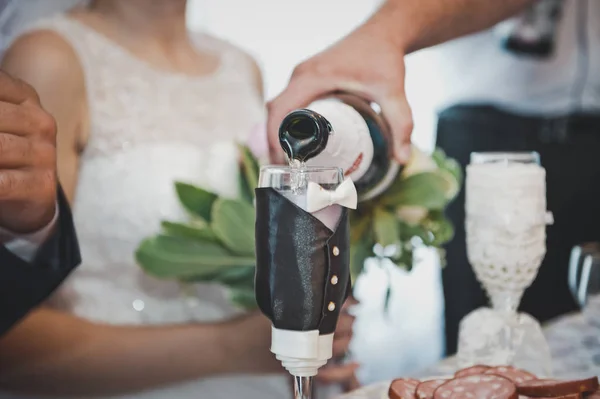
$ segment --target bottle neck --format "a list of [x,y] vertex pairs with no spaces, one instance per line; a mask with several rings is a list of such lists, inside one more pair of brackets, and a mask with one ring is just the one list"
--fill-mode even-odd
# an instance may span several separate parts
[[279,136],[280,145],[289,159],[304,162],[317,156],[324,151],[327,147],[332,128],[328,120],[322,115],[310,109],[301,109],[292,112],[285,117],[280,127]]
[[369,102],[355,95],[343,93],[336,93],[313,102],[306,109],[294,111],[285,118],[280,129],[280,143],[289,158],[304,162],[309,166],[338,167],[344,171],[345,176],[352,179],[355,183],[361,199],[370,199],[380,194],[392,183],[400,168],[391,158],[391,137],[388,123],[378,111],[378,107],[373,107]]

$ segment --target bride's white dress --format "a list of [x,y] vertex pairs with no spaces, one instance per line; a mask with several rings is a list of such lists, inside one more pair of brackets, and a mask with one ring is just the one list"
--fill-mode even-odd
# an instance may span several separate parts
[[[90,113],[90,136],[81,160],[73,211],[84,263],[66,282],[52,301],[52,305],[97,322],[134,325],[177,323],[219,320],[235,314],[222,289],[212,286],[197,286],[197,301],[184,301],[179,285],[147,277],[134,261],[134,251],[143,239],[159,231],[161,220],[185,220],[186,216],[176,197],[174,182],[178,180],[200,185],[223,195],[235,197],[238,191],[236,142],[245,142],[252,129],[265,120],[262,98],[255,86],[250,61],[244,54],[229,44],[203,34],[192,34],[198,47],[219,55],[220,65],[214,73],[204,77],[193,77],[157,70],[94,30],[64,15],[59,15],[36,23],[34,29],[49,29],[58,33],[73,47],[84,69]],[[288,381],[282,376],[230,376],[221,378],[210,378],[122,397],[137,398],[217,399],[221,398],[280,399],[291,396]],[[163,367],[169,367],[167,358]]]

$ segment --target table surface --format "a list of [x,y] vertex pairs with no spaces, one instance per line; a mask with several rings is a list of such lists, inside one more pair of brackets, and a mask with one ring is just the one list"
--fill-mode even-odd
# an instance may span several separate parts
[[[560,378],[570,378],[587,377],[595,375],[600,377],[600,297],[596,302],[588,305],[582,313],[577,313],[564,316],[545,325],[544,332],[551,350],[554,376]],[[351,393],[339,397],[336,399],[386,399],[390,381],[386,381],[363,388]],[[443,360],[432,367],[413,375],[413,377],[424,378],[435,376],[453,375],[458,368],[455,357],[451,357]]]

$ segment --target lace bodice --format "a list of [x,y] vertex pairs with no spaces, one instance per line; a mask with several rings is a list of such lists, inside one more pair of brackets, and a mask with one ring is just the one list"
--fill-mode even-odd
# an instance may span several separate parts
[[[158,70],[87,26],[63,14],[35,24],[35,29],[50,29],[58,33],[75,49],[84,71],[90,122],[89,138],[81,158],[73,211],[80,242],[84,263],[58,294],[57,300],[78,314],[95,320],[112,323],[146,323],[181,322],[190,317],[188,308],[182,304],[179,286],[147,278],[134,262],[134,252],[140,241],[159,230],[161,220],[182,219],[186,217],[176,197],[173,182],[180,180],[201,185],[221,194],[237,196],[237,165],[235,141],[244,141],[254,125],[262,122],[264,116],[262,101],[255,86],[249,59],[234,47],[204,34],[193,34],[192,38],[198,47],[219,57],[220,63],[215,73],[201,77],[194,77]],[[201,319],[222,317],[222,309],[214,308],[192,316]]]
[[[161,220],[181,220],[186,218],[176,196],[173,183],[178,180],[200,185],[220,194],[234,197],[238,194],[236,142],[245,142],[252,129],[264,122],[264,109],[261,96],[256,87],[250,58],[231,45],[201,33],[191,36],[198,48],[219,56],[220,64],[216,71],[206,77],[194,77],[157,70],[96,31],[64,15],[59,15],[38,23],[31,29],[50,29],[64,38],[74,49],[84,70],[90,120],[89,138],[81,159],[73,210],[84,263],[66,282],[52,301],[52,305],[95,321],[116,324],[159,324],[221,319],[234,313],[221,289],[213,286],[198,286],[196,299],[191,303],[182,296],[181,288],[175,283],[156,280],[145,275],[135,262],[134,252],[144,238],[159,232]],[[227,398],[239,396],[242,388],[246,398],[284,398],[289,390],[283,378],[236,377],[206,380],[148,394],[147,397],[208,398]]]

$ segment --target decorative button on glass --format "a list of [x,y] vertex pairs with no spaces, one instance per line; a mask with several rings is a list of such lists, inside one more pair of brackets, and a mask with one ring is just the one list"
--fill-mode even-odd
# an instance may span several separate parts
[[334,285],[336,285],[337,284],[339,280],[337,276],[335,275],[333,276],[332,276],[331,280],[331,284]]
[[334,256],[338,256],[340,252],[339,248],[336,246],[334,246],[332,252]]
[[328,310],[330,311],[334,311],[336,307],[334,302],[330,302],[328,305]]

